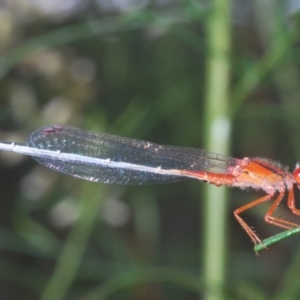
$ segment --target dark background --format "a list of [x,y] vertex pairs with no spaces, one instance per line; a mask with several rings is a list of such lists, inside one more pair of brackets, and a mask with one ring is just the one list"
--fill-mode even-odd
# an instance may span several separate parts
[[[205,113],[205,86],[209,79],[206,70],[208,55],[206,26],[215,1],[82,1],[12,1],[2,1],[0,8],[0,138],[6,141],[25,142],[27,136],[38,127],[51,124],[65,124],[90,130],[109,133],[146,140],[161,144],[203,148],[207,129],[204,125]],[[154,186],[118,186],[90,183],[52,171],[38,164],[30,157],[0,152],[0,299],[195,299],[204,298],[203,251],[203,183],[193,180]],[[231,3],[230,27],[231,31],[230,68],[229,109],[226,113],[231,123],[231,157],[266,157],[283,163],[292,169],[300,154],[300,130],[298,9],[294,2],[271,1],[267,7],[257,1],[238,0]],[[260,192],[230,189],[228,195],[228,233],[226,237],[227,256],[225,270],[226,280],[219,286],[211,284],[209,288],[221,290],[221,298],[207,299],[299,299],[299,273],[300,249],[297,235],[284,240],[255,255],[251,241],[233,217],[232,210],[264,194]],[[248,211],[243,216],[263,239],[281,231],[263,222],[263,216],[269,204]],[[291,216],[283,202],[277,214],[281,217],[300,223],[299,218]]]

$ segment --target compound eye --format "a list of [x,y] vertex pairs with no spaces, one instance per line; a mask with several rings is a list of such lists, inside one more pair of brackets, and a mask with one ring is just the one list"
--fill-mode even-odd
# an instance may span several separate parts
[[297,184],[300,184],[300,166],[298,165],[297,165],[293,173],[293,176]]

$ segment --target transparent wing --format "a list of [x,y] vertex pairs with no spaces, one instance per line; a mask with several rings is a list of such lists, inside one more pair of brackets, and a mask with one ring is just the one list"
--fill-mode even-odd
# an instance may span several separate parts
[[[145,141],[138,140],[100,133],[93,132],[66,126],[56,125],[39,128],[27,138],[27,145],[37,150],[42,149],[61,152],[102,159],[117,163],[112,166],[99,164],[90,164],[79,159],[75,161],[65,161],[55,158],[33,157],[40,163],[48,167],[57,171],[87,180],[115,184],[151,184],[171,182],[185,179],[185,176],[175,175],[171,173],[169,176],[166,171],[162,174],[151,172],[151,168],[155,169],[170,170],[184,170],[203,171],[219,173],[226,173],[229,167],[236,165],[238,160],[233,158],[228,157],[198,149],[159,145]],[[136,169],[136,166],[151,167],[146,171]],[[126,163],[127,168],[122,167],[118,167],[118,163]],[[134,170],[129,166],[135,165]]]

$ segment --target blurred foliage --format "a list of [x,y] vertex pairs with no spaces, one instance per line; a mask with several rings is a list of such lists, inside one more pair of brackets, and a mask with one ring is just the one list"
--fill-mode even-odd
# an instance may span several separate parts
[[[1,140],[24,142],[28,134],[38,127],[49,124],[66,124],[100,132],[105,132],[147,140],[162,144],[202,148],[207,128],[203,127],[205,100],[204,93],[206,81],[207,37],[206,25],[214,2],[184,1],[30,1],[4,1],[0,7],[0,132]],[[36,164],[31,158],[2,152],[0,156],[0,267],[0,295],[2,299],[198,299],[206,288],[202,277],[203,267],[198,261],[202,251],[202,221],[199,217],[203,201],[198,195],[204,184],[191,180],[169,185],[127,187],[88,183],[54,172]],[[230,115],[232,123],[232,157],[261,156],[281,161],[290,166],[299,158],[300,149],[299,96],[299,7],[279,1],[259,1],[237,0],[232,3],[232,51],[228,56],[231,66]],[[300,251],[297,235],[273,245],[258,257],[254,255],[252,242],[231,216],[228,237],[229,248],[225,286],[209,287],[221,290],[225,299],[298,299],[300,294],[296,272],[299,268]],[[262,220],[269,203],[246,212],[247,219],[262,239],[279,231]],[[231,211],[261,194],[232,189],[229,194]],[[278,211],[279,215],[297,222],[297,217],[291,216],[283,205]]]

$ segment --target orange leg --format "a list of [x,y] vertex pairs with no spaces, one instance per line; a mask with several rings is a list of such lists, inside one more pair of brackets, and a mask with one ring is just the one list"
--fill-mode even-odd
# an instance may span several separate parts
[[290,190],[289,191],[288,202],[288,206],[291,210],[293,214],[300,215],[300,210],[295,207],[295,201],[294,190],[292,189]]
[[[239,215],[241,213],[253,207],[261,204],[264,202],[271,200],[274,194],[269,194],[264,196],[245,205],[239,208],[234,211],[234,215],[238,221],[254,243],[254,244],[261,243],[261,241],[257,235],[246,223]],[[278,195],[278,196],[265,215],[264,220],[270,224],[286,229],[290,229],[295,227],[299,227],[299,225],[295,223],[287,221],[281,218],[273,217],[274,212],[282,200],[284,196],[284,191]],[[288,206],[294,214],[300,215],[300,210],[295,208],[295,199],[293,190],[290,189],[288,197]]]
[[[296,228],[294,227],[299,227],[299,225],[295,223],[287,221],[283,219],[274,217],[272,216],[274,213],[276,209],[282,200],[284,195],[284,193],[283,192],[278,195],[278,196],[270,208],[267,212],[265,216],[265,221],[276,226],[281,227],[287,229]],[[293,190],[292,189],[289,191],[288,200],[288,206],[292,211],[295,214],[300,215],[300,211],[299,210],[295,208],[295,199]]]
[[[251,208],[261,204],[264,202],[271,200],[274,195],[274,192],[273,194],[269,194],[264,196],[245,205],[241,207],[240,207],[233,212],[235,217],[242,227],[246,232],[254,243],[255,245],[259,243],[261,243],[261,241],[257,235],[247,224],[239,215],[241,213]],[[279,197],[279,202],[280,202],[283,196],[283,192],[282,194],[280,194],[276,200],[277,201]]]

